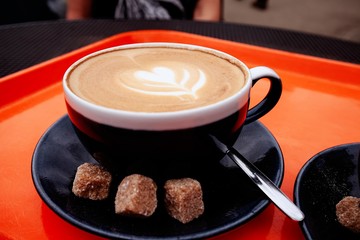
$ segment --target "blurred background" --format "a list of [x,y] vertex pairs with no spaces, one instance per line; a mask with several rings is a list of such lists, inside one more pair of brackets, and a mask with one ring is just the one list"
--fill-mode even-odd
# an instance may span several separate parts
[[[223,0],[222,14],[224,22],[248,24],[298,31],[326,36],[354,42],[360,43],[360,0],[268,0],[266,8],[253,7],[254,0]],[[66,0],[0,0],[0,24],[12,24],[21,22],[51,20],[63,19],[65,15]],[[98,0],[105,2],[110,2],[114,0]]]
[[267,8],[262,10],[252,7],[252,0],[224,0],[224,18],[225,22],[241,23],[259,25],[280,28],[290,30],[300,31],[333,37],[360,43],[360,0],[272,0],[268,0]]

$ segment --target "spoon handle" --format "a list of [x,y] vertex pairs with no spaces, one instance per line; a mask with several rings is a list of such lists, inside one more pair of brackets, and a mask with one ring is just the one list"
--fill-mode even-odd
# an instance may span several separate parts
[[233,148],[229,148],[226,152],[227,155],[241,168],[260,189],[272,200],[274,204],[288,216],[292,219],[296,221],[302,221],[304,218],[304,214],[276,185],[265,175],[254,165],[241,155],[237,150]]

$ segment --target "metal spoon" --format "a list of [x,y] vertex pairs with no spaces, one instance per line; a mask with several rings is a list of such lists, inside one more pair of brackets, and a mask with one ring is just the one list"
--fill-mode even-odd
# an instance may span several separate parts
[[269,198],[280,210],[284,212],[287,216],[296,221],[302,221],[304,218],[304,214],[278,187],[253,164],[240,154],[237,150],[232,147],[228,147],[214,136],[210,135],[212,139],[217,147],[234,161],[247,175]]

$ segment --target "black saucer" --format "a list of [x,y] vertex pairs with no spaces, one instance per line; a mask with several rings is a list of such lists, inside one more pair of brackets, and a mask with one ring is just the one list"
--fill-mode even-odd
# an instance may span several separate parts
[[310,159],[303,167],[299,173],[296,180],[294,192],[294,199],[296,204],[304,213],[306,217],[300,224],[303,232],[307,239],[322,239],[333,240],[344,239],[348,240],[355,239],[360,239],[359,234],[354,234],[349,230],[340,225],[336,218],[336,205],[343,197],[348,196],[360,197],[360,143],[353,143],[333,147],[319,153]]
[[[48,129],[39,141],[34,152],[32,163],[32,175],[35,187],[43,200],[51,209],[61,217],[75,226],[103,237],[129,239],[145,238],[150,239],[192,239],[209,237],[227,231],[248,221],[260,213],[270,202],[264,195],[229,159],[224,158],[220,161],[210,160],[200,160],[198,164],[193,164],[189,167],[189,162],[185,162],[186,166],[174,166],[178,171],[174,177],[187,176],[197,179],[202,185],[204,196],[205,212],[201,217],[187,224],[183,224],[171,218],[164,209],[161,191],[163,183],[156,179],[159,191],[158,207],[154,215],[147,219],[136,219],[115,215],[114,210],[114,198],[116,189],[120,179],[114,180],[109,199],[102,201],[93,201],[81,199],[74,196],[71,191],[72,183],[77,167],[85,162],[95,162],[91,156],[84,149],[76,135],[68,117],[64,116]],[[284,171],[284,164],[282,154],[279,145],[269,131],[260,122],[254,122],[244,127],[234,147],[249,159],[273,181],[278,187],[282,183]],[[170,166],[158,165],[151,167],[159,172]],[[124,166],[124,171],[133,172],[133,167]],[[142,173],[140,167],[137,173]]]

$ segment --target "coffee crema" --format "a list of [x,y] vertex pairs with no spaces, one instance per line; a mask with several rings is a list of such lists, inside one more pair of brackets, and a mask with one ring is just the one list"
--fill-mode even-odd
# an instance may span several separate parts
[[67,82],[70,89],[78,96],[92,103],[110,108],[128,111],[143,112],[169,112],[201,107],[215,103],[235,94],[244,86],[246,77],[240,67],[226,59],[205,51],[182,48],[158,47],[145,47],[141,48],[116,49],[98,54],[90,57],[76,65],[68,75]]

